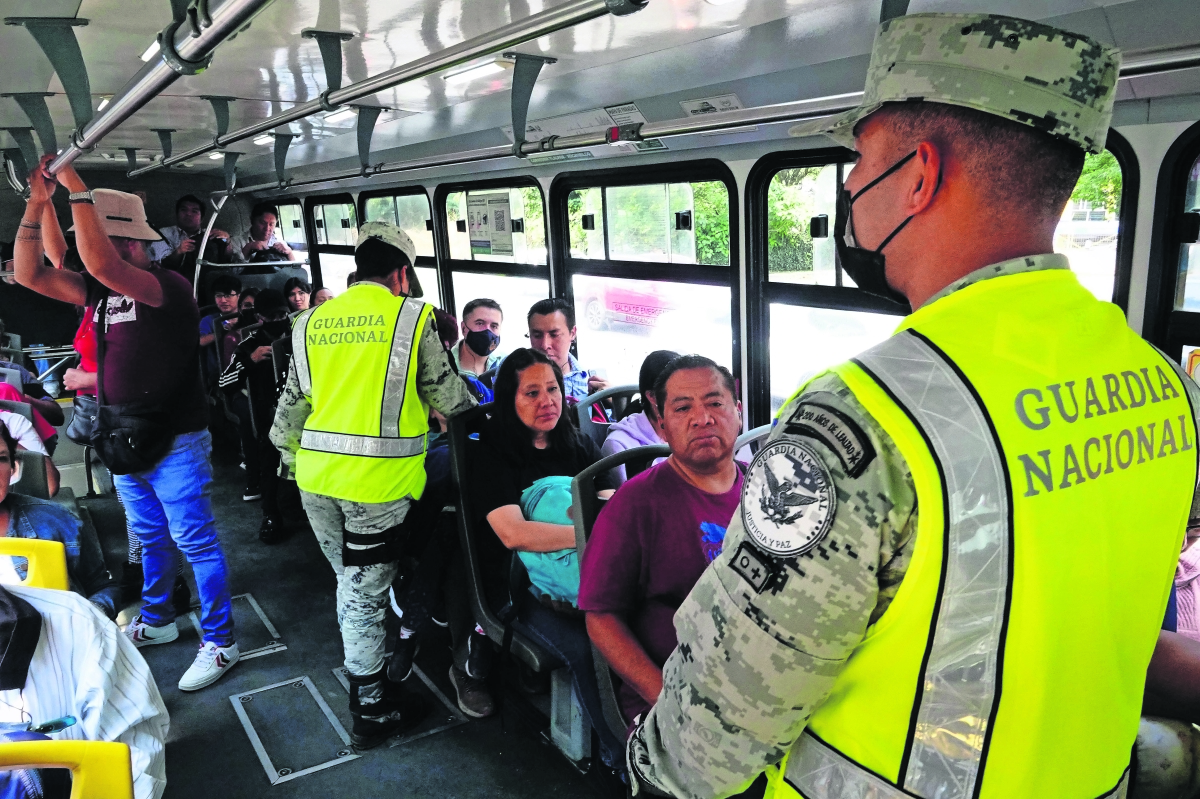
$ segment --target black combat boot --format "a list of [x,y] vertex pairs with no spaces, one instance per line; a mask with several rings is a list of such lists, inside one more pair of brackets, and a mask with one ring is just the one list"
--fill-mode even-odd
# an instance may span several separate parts
[[398,684],[389,682],[382,671],[368,676],[348,675],[350,683],[350,708],[353,720],[351,742],[354,747],[361,750],[375,747],[394,737],[414,728],[430,711],[430,705],[420,696],[407,692]]

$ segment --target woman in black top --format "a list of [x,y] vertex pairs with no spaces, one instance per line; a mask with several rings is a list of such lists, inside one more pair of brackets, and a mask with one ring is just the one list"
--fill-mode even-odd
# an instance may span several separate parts
[[[522,492],[540,478],[551,476],[573,476],[600,459],[599,452],[589,438],[580,435],[564,411],[564,385],[560,369],[542,353],[529,349],[518,349],[505,358],[496,378],[492,419],[483,431],[472,458],[471,490],[475,514],[496,534],[481,543],[481,565],[494,607],[498,593],[506,596],[507,575],[512,551],[547,552],[575,548],[574,526],[525,520],[519,504]],[[543,604],[528,591],[513,599],[518,612],[514,627],[533,639],[570,669],[575,691],[601,739],[604,761],[614,767],[623,769],[622,746],[605,725],[589,640],[582,614],[568,615]],[[597,482],[599,489],[610,489],[605,475]]]

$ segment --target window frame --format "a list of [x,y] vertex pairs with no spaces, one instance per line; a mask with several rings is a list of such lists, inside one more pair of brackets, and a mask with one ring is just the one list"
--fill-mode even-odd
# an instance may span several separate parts
[[424,197],[429,207],[430,219],[430,224],[428,228],[432,234],[434,245],[434,256],[417,255],[415,266],[426,268],[432,268],[438,271],[439,297],[445,308],[445,292],[443,288],[445,284],[439,265],[439,250],[436,216],[433,203],[426,188],[421,185],[396,188],[378,189],[361,192],[358,196],[358,202],[356,208],[360,225],[366,222],[366,205],[368,200],[386,197],[419,196]]
[[[574,304],[572,277],[576,275],[728,287],[731,293],[731,329],[732,339],[731,372],[742,380],[741,336],[740,233],[739,194],[736,179],[726,163],[717,159],[698,159],[688,161],[558,173],[551,184],[549,230],[554,295]],[[568,199],[571,192],[580,189],[679,183],[693,183],[717,181],[725,185],[729,200],[730,262],[728,266],[600,259],[571,258]],[[609,251],[607,192],[603,192],[605,252]]]
[[[305,261],[312,270],[311,261],[311,252],[314,242],[314,237],[310,235],[312,231],[305,210],[304,201],[300,198],[286,198],[274,202],[274,205],[279,208],[282,215],[282,207],[294,205],[298,208],[302,225],[303,238],[306,244]],[[288,241],[285,235],[284,242]]]
[[358,223],[361,224],[362,216],[352,194],[348,192],[307,196],[304,201],[305,220],[311,230],[309,257],[314,291],[324,287],[323,276],[320,263],[320,253],[347,255],[354,256],[354,246],[340,245],[316,244],[315,210],[317,206],[333,204],[347,204],[354,208]]
[[[537,179],[529,175],[519,175],[508,178],[446,183],[439,184],[434,191],[432,211],[435,249],[443,306],[454,314],[457,307],[453,287],[453,272],[467,272],[502,276],[539,278],[549,281],[549,297],[554,297],[556,288],[552,273],[553,251],[546,193]],[[455,259],[451,258],[446,208],[449,193],[524,187],[536,187],[542,199],[544,224],[547,246],[547,264],[543,265]]]

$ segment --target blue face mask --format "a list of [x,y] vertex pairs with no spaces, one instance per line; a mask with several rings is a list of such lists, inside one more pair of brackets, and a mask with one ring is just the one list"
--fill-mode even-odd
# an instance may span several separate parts
[[465,342],[470,350],[480,357],[485,357],[493,352],[498,346],[500,342],[500,336],[489,329],[472,331],[465,336]]

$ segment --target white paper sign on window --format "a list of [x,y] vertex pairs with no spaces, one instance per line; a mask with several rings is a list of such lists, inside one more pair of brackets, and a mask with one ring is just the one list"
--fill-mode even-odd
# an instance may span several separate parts
[[467,209],[469,234],[472,254],[513,256],[510,201],[508,191],[496,193],[469,193],[467,199]]

